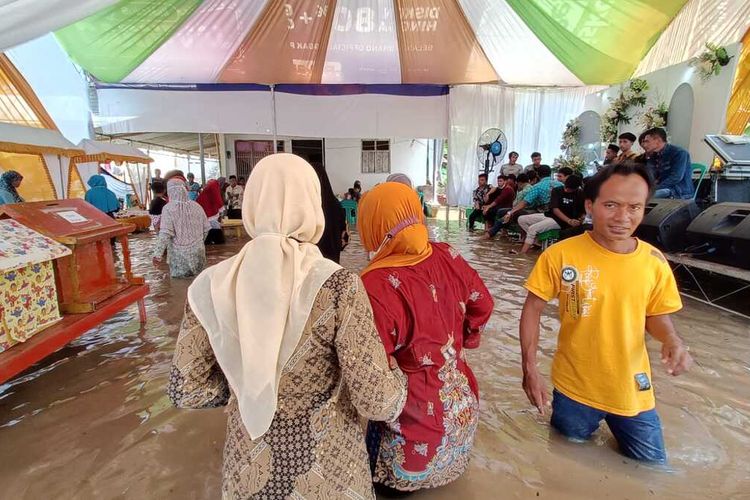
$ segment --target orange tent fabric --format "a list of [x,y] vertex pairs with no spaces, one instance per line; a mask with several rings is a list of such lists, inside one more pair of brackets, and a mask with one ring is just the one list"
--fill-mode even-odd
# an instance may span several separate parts
[[727,109],[727,133],[735,135],[741,135],[748,127],[750,120],[750,29],[745,34],[742,41],[743,47],[739,57],[733,89]]

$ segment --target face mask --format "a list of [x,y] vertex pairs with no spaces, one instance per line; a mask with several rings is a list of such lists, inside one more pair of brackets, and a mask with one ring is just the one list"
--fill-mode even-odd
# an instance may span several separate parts
[[384,236],[384,238],[377,250],[369,253],[369,259],[371,262],[391,240],[400,232],[406,228],[410,226],[415,225],[420,223],[419,217],[410,217],[400,222]]

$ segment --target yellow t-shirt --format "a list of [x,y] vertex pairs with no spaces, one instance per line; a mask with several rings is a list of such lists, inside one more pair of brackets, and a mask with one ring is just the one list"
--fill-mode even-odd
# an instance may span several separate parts
[[655,407],[650,367],[645,341],[645,317],[671,313],[683,308],[671,268],[659,250],[640,240],[635,251],[629,254],[614,253],[597,244],[588,233],[554,244],[541,255],[525,285],[530,292],[547,301],[558,297],[561,325],[557,348],[552,367],[552,381],[557,390],[574,400],[600,410],[622,416],[633,416]]

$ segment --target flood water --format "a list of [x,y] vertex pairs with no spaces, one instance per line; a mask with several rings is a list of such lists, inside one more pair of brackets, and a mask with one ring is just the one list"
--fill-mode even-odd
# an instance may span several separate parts
[[[507,254],[509,243],[481,241],[452,222],[432,224],[433,238],[454,244],[478,271],[494,294],[496,306],[479,350],[467,352],[481,389],[481,419],[469,470],[460,480],[442,489],[420,493],[412,497],[444,499],[544,498],[565,499],[592,498],[630,499],[653,498],[750,498],[750,326],[746,320],[685,298],[685,309],[673,317],[696,362],[691,372],[676,379],[667,375],[658,360],[658,343],[649,341],[658,409],[662,419],[671,466],[666,470],[641,465],[617,454],[613,438],[604,425],[591,442],[573,445],[551,432],[548,421],[531,408],[522,389],[518,324],[525,293],[522,285],[534,258]],[[148,280],[152,290],[147,300],[148,322],[141,328],[134,305],[0,388],[0,499],[212,499],[220,497],[220,475],[226,418],[222,410],[179,410],[172,408],[165,392],[170,363],[186,293],[187,280],[170,280],[165,269],[155,269],[150,264],[151,236],[137,236],[132,241],[134,269]],[[540,359],[543,373],[548,376],[559,324],[552,305],[543,320]],[[365,265],[365,255],[355,238],[344,254],[342,264],[357,271]],[[233,239],[228,245],[208,249],[211,264],[232,255],[241,245]]]

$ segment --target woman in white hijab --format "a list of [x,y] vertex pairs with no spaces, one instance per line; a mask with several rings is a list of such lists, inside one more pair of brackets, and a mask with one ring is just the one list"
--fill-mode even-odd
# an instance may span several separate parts
[[183,278],[197,275],[203,270],[206,264],[206,257],[204,240],[211,227],[202,207],[193,201],[189,200],[186,185],[182,180],[172,179],[167,184],[168,202],[163,208],[159,224],[159,233],[154,251],[153,258],[154,265],[158,265],[161,261],[163,254],[166,249],[169,264],[171,277],[176,278]]
[[323,258],[315,244],[324,232],[320,184],[314,169],[300,157],[288,154],[266,156],[254,169],[248,181],[242,207],[243,223],[252,239],[237,255],[205,270],[191,285],[171,371],[169,395],[176,407],[199,408],[230,405],[223,469],[223,498],[374,498],[360,418],[390,422],[400,414],[406,399],[405,380],[398,368],[391,369],[375,327],[368,298],[358,276]]

